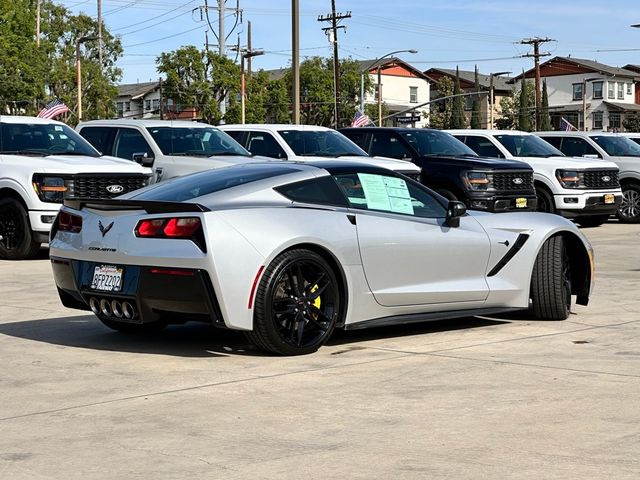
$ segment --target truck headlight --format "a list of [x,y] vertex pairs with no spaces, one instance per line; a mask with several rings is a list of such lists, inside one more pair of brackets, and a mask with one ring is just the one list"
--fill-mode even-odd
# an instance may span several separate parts
[[556,176],[561,185],[565,188],[569,188],[573,189],[582,187],[584,182],[584,173],[582,172],[566,170],[556,170]]
[[57,176],[39,175],[38,174],[33,176],[32,184],[35,191],[41,201],[53,203],[63,203],[64,196],[68,189],[65,183],[65,179]]
[[489,190],[493,188],[493,180],[492,175],[488,174],[484,172],[472,171],[468,171],[463,174],[463,181],[465,185],[468,190],[481,191]]

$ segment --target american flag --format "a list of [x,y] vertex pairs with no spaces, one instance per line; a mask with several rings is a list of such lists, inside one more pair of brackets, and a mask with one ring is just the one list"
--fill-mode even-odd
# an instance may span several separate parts
[[371,123],[371,121],[370,117],[366,115],[365,115],[359,108],[355,113],[353,120],[352,119],[351,127],[360,127],[365,126],[370,123]]
[[38,113],[37,117],[50,119],[55,117],[61,114],[69,111],[69,109],[62,101],[56,98],[50,102]]
[[560,130],[565,131],[577,131],[577,128],[573,126],[570,122],[563,117],[561,119],[560,126]]

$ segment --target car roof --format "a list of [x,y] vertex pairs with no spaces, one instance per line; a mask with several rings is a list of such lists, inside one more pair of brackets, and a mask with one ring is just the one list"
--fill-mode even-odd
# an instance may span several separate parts
[[0,114],[0,123],[8,123],[21,124],[25,123],[34,124],[44,124],[42,125],[50,124],[67,125],[62,122],[50,119],[43,118],[31,116],[22,116],[4,115]]
[[353,132],[362,131],[384,131],[403,132],[412,133],[425,131],[430,132],[438,131],[439,132],[448,133],[447,131],[430,128],[420,128],[398,127],[386,127],[368,126],[363,127],[347,127],[338,129],[340,132],[345,131]]
[[331,131],[332,129],[323,126],[309,125],[278,124],[226,124],[219,127],[223,130],[241,130],[260,129],[264,129],[272,131],[285,130],[310,131]]
[[477,129],[452,129],[446,131],[454,135],[463,135],[468,134],[479,135],[477,134],[486,135],[532,135],[532,132],[527,132],[516,130],[499,130]]
[[181,120],[133,119],[105,119],[101,120],[94,120],[83,122],[78,125],[79,127],[86,126],[141,126],[149,128],[158,127],[162,127],[201,128],[211,128],[213,126],[206,123]]
[[534,132],[538,135],[553,136],[577,136],[581,137],[602,136],[612,137],[627,136],[622,133],[609,132],[591,131],[543,131],[541,132]]

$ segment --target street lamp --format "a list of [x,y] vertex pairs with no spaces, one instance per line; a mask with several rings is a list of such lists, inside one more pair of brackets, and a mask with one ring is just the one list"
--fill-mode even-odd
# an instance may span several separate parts
[[80,49],[80,44],[87,41],[96,40],[99,38],[96,36],[82,36],[76,40],[76,63],[77,85],[77,114],[78,122],[82,121],[82,85],[81,72]]
[[586,119],[587,115],[586,96],[586,86],[587,82],[593,82],[591,81],[601,80],[601,78],[599,77],[593,77],[591,78],[587,78],[583,79],[582,96],[583,121],[583,131],[586,131]]
[[382,126],[382,121],[381,78],[381,66],[377,63],[382,60],[398,53],[407,53],[416,54],[419,52],[414,49],[409,49],[405,50],[399,50],[388,53],[376,59],[365,69],[361,75],[360,107],[360,109],[364,114],[364,72],[368,73],[371,68],[377,64],[377,76],[378,115],[378,126]]
[[490,129],[493,130],[494,126],[494,101],[495,103],[494,96],[494,77],[497,76],[504,75],[512,73],[511,71],[502,71],[498,72],[490,73],[489,77],[490,77],[489,99],[490,107]]
[[261,55],[263,55],[265,52],[261,50],[254,51],[252,50],[243,50],[241,56],[241,124],[245,124],[245,112],[246,108],[245,103],[246,96],[245,81],[245,59]]

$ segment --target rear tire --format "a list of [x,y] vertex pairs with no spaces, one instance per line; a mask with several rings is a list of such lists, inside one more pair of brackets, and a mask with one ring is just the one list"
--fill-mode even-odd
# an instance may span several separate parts
[[591,216],[580,217],[575,220],[576,224],[577,223],[582,227],[588,228],[592,228],[600,226],[605,223],[608,219],[610,215],[595,215]]
[[285,252],[276,257],[266,269],[259,284],[255,298],[253,330],[246,333],[247,339],[261,349],[281,355],[300,355],[314,352],[329,339],[342,314],[342,293],[334,270],[323,257],[312,251],[304,249],[297,249]]
[[117,321],[98,317],[103,324],[113,330],[124,333],[135,334],[145,334],[159,331],[166,327],[166,323],[162,321],[157,321],[149,323],[144,323],[140,324]]
[[541,212],[555,214],[556,212],[553,196],[545,189],[541,187],[536,187],[536,191],[537,203],[536,211]]
[[542,320],[565,320],[570,315],[571,301],[571,278],[570,263],[562,236],[554,236],[547,240],[543,245],[536,259],[532,275],[530,292],[533,313],[536,318]]
[[636,184],[626,184],[622,185],[623,201],[616,213],[616,215],[620,222],[625,223],[640,223],[640,186]]
[[40,248],[40,243],[35,241],[31,230],[27,212],[22,203],[15,199],[10,197],[0,199],[0,238],[0,258],[11,260],[19,260],[33,258],[38,252]]

